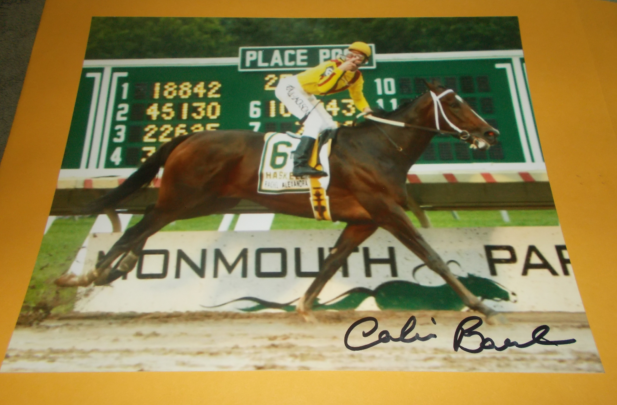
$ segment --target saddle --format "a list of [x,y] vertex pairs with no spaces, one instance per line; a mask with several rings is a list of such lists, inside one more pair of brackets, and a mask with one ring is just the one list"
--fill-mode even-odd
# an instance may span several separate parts
[[330,175],[329,157],[332,145],[336,136],[336,129],[323,131],[315,145],[308,164],[329,174],[325,177],[296,177],[292,175],[293,163],[292,154],[300,140],[300,136],[290,132],[284,133],[269,132],[264,135],[264,146],[259,170],[258,193],[265,194],[286,194],[290,193],[309,194],[314,215],[317,220],[331,220],[327,191],[330,181]]

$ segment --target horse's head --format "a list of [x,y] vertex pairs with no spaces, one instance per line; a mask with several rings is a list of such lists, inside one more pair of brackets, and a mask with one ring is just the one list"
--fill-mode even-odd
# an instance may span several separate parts
[[456,137],[470,144],[470,148],[487,149],[496,143],[499,131],[491,126],[470,107],[464,99],[456,94],[453,90],[445,88],[437,83],[426,83],[433,102],[434,124],[438,129],[452,133]]

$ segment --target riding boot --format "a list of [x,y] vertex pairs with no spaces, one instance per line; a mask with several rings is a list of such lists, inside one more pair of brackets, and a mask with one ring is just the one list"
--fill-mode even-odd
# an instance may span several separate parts
[[297,177],[306,176],[315,176],[320,177],[327,176],[327,173],[315,169],[308,164],[313,148],[315,141],[316,140],[308,136],[302,136],[299,144],[293,153],[294,159],[293,175]]

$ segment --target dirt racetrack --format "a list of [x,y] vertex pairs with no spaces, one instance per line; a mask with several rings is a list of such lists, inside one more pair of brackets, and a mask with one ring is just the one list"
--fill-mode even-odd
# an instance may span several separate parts
[[[173,371],[268,370],[349,370],[547,372],[604,372],[584,313],[506,313],[508,324],[492,325],[484,324],[477,330],[493,338],[499,347],[506,337],[521,343],[531,340],[531,333],[536,327],[546,324],[551,328],[545,339],[554,340],[577,339],[575,344],[555,346],[534,345],[526,349],[510,348],[504,351],[487,350],[476,354],[453,351],[453,335],[459,323],[473,312],[317,312],[317,323],[306,323],[295,314],[275,313],[246,314],[213,312],[172,314],[74,315],[48,319],[33,326],[17,326],[2,365],[2,372]],[[367,323],[355,329],[350,336],[349,344],[358,346],[375,341],[379,330],[388,329],[393,337],[399,337],[402,326],[412,314],[419,319],[415,331],[407,336],[437,334],[436,338],[423,342],[404,343],[396,342],[383,343],[363,351],[349,351],[344,344],[344,336],[351,324],[362,317],[373,316],[379,320],[379,329],[372,335],[363,339],[362,334],[374,325]],[[477,348],[481,339],[469,337],[463,342],[467,348]]]

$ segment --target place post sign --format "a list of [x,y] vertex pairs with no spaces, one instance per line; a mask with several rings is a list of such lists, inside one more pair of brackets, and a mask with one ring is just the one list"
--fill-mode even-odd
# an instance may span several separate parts
[[[266,47],[241,47],[239,51],[239,71],[257,71],[266,70],[270,71],[283,70],[287,71],[294,70],[304,70],[317,65],[325,61],[337,58],[344,54],[349,45],[319,45],[315,46],[288,46]],[[371,57],[366,65],[362,66],[362,69],[376,69],[375,57]],[[372,55],[375,55],[375,48],[374,44],[369,44],[372,51]]]

